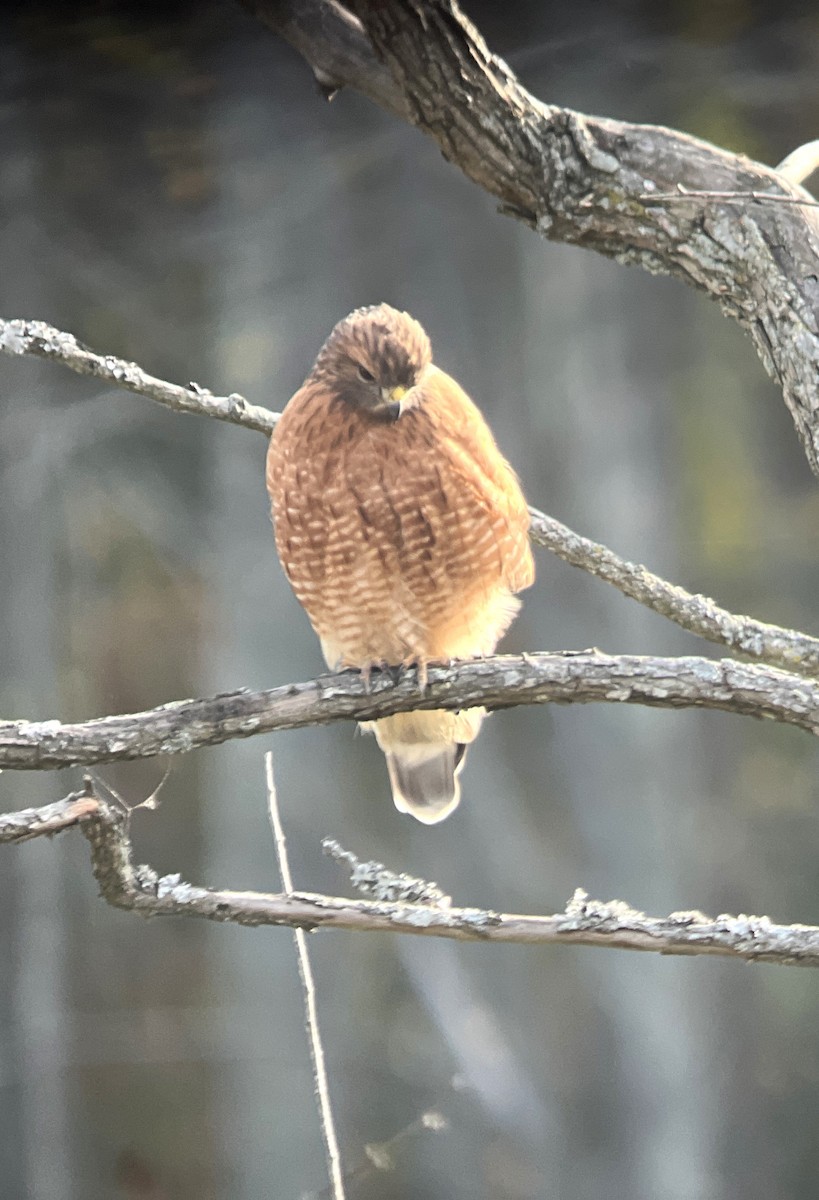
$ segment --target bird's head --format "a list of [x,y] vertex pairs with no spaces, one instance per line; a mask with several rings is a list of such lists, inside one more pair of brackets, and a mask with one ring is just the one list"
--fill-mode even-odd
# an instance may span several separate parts
[[431,362],[431,349],[429,339],[421,325],[406,313],[382,304],[356,310],[336,325],[318,355],[311,377],[333,390],[340,401],[376,420],[395,421],[412,402],[412,391]]

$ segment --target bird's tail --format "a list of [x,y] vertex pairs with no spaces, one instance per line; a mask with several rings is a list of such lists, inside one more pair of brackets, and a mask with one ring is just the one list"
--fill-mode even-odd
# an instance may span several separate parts
[[410,814],[422,823],[432,825],[444,820],[457,806],[460,800],[459,774],[463,767],[467,746],[477,734],[484,715],[484,709],[472,709],[456,713],[435,710],[397,715],[370,724],[386,757],[395,806],[401,812]]
[[461,743],[451,743],[444,746],[437,745],[407,746],[386,754],[386,758],[394,803],[399,812],[408,813],[424,824],[435,824],[444,820],[460,803],[460,786],[458,775],[464,761],[466,746]]

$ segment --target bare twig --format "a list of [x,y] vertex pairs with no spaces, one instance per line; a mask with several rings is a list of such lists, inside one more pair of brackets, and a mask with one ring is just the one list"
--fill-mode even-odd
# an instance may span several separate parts
[[[211,889],[193,886],[174,873],[160,877],[150,866],[133,867],[124,814],[94,795],[89,781],[86,793],[71,795],[59,804],[14,814],[16,831],[40,837],[52,831],[48,826],[60,812],[60,829],[75,823],[90,842],[93,871],[104,899],[114,906],[146,916],[183,916],[248,926],[282,926],[307,929],[330,928],[437,936],[455,940],[550,945],[571,944],[656,952],[672,955],[711,955],[790,965],[819,967],[819,926],[779,925],[764,917],[721,915],[713,919],[697,911],[676,912],[666,917],[651,917],[619,900],[603,902],[591,899],[579,888],[563,912],[548,916],[507,914],[481,909],[342,898],[308,893],[272,894]],[[93,800],[94,808],[72,809],[78,798]],[[8,829],[10,814],[3,818]]]
[[178,412],[206,415],[218,420],[241,425],[271,434],[277,415],[250,403],[238,393],[219,398],[197,384],[182,387],[151,376],[136,364],[110,355],[103,356],[80,344],[74,336],[38,320],[0,319],[0,350],[12,355],[28,355],[60,362],[79,374],[88,375],[141,395]]
[[819,639],[800,631],[767,623],[725,610],[708,597],[690,592],[654,574],[641,564],[635,564],[623,559],[603,545],[576,533],[552,517],[530,507],[531,522],[530,535],[535,543],[545,547],[565,561],[590,573],[613,585],[621,592],[694,634],[771,665],[812,676],[819,675]]
[[798,147],[787,155],[776,167],[777,173],[793,183],[801,184],[819,169],[819,138]]
[[274,731],[345,720],[370,721],[399,712],[439,708],[452,710],[480,706],[495,710],[529,704],[615,702],[670,708],[697,707],[767,718],[819,733],[819,683],[768,666],[694,657],[613,656],[594,650],[590,651],[498,656],[428,669],[428,687],[420,691],[415,668],[401,672],[397,679],[390,671],[373,674],[368,686],[358,672],[346,672],[263,691],[242,691],[201,699],[178,701],[139,713],[104,717],[83,723],[0,721],[0,767],[40,770],[184,753],[199,747]]
[[[626,561],[605,546],[572,531],[568,526],[531,507],[531,539],[562,559],[608,582],[626,595],[695,634],[773,666],[810,675],[819,674],[819,640],[805,633],[728,612],[706,597],[693,594],[648,571],[644,566]],[[52,357],[81,374],[92,374],[180,411],[223,419],[270,435],[280,414],[247,403],[233,404],[234,397],[218,400],[202,389],[188,389],[148,376],[140,367],[82,348],[73,336],[38,322],[0,319],[0,349],[9,353]],[[59,347],[59,353],[45,350],[43,346]],[[89,361],[97,365],[91,371]]]
[[[300,980],[302,987],[312,1066],[321,1127],[333,1200],[345,1200],[344,1180],[329,1089],[329,1084],[318,1018],[314,978],[304,928],[295,928],[294,935]],[[273,833],[284,895],[291,896],[293,889],[285,838],[278,807],[274,773],[272,751],[265,754],[265,766],[269,817]]]
[[669,203],[687,201],[714,201],[734,203],[761,202],[775,203],[781,205],[796,205],[819,208],[819,202],[807,196],[803,197],[756,191],[739,191],[691,190],[678,183],[676,190],[671,192],[662,192],[648,191],[639,195],[638,199],[647,203]]
[[[365,1146],[365,1157],[357,1164],[344,1173],[345,1182],[356,1188],[377,1173],[394,1170],[396,1154],[415,1138],[427,1132],[440,1133],[449,1129],[449,1122],[445,1115],[437,1109],[428,1109],[411,1122],[384,1141],[377,1143],[370,1143]],[[325,1189],[320,1192],[307,1193],[300,1200],[323,1200],[331,1195],[329,1189]]]
[[88,789],[81,792],[73,793],[62,800],[42,807],[0,814],[0,843],[17,843],[41,836],[50,836],[77,825],[84,819],[97,813],[98,803],[92,792]]

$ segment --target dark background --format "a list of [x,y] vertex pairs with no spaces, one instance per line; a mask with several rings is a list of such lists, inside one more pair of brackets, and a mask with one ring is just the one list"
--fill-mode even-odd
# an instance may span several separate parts
[[[626,269],[578,249],[548,244],[504,217],[425,140],[351,93],[324,104],[305,65],[233,3],[192,5],[24,5],[8,10],[0,48],[0,314],[44,319],[157,374],[280,408],[298,385],[332,324],[354,306],[386,300],[412,311],[430,331],[438,360],[481,404],[534,503],[623,554],[738,611],[816,631],[818,496],[782,401],[741,332],[684,285]],[[325,933],[311,939],[334,1103],[347,1164],[436,1105],[450,1129],[404,1139],[393,1171],[350,1193],[371,1200],[814,1200],[819,1169],[819,979],[815,972],[584,949],[464,945],[428,939]],[[658,914],[681,908],[766,913],[781,921],[819,922],[819,752],[804,732],[721,715],[600,705],[511,710],[490,720],[469,759],[462,808],[441,827],[424,828],[392,810],[382,756],[348,724],[235,743],[175,760],[159,812],[133,816],[138,859],[207,885],[276,890],[278,883],[265,808],[262,752],[272,745],[297,888],[344,892],[345,876],[318,849],[321,836],[437,881],[461,903],[540,913],[560,909],[577,885]],[[98,900],[83,838],[71,835],[0,850],[0,1193],[16,1200],[291,1200],[326,1183],[290,932],[136,918]],[[223,690],[306,679],[322,669],[318,644],[276,564],[263,483],[264,440],[259,434],[177,414],[38,361],[0,359],[0,711],[4,717],[80,719]],[[673,125],[774,164],[819,129],[819,21],[814,4],[475,3],[468,9],[536,95],[595,113]],[[599,646],[610,652],[716,653],[598,582],[539,551],[539,579],[505,645],[512,650]],[[78,776],[2,774],[0,809],[44,804],[70,791]],[[101,768],[100,776],[133,803],[157,786],[166,762]]]

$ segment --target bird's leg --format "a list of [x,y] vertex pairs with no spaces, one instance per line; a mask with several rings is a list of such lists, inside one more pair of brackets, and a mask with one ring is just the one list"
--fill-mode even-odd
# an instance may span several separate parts
[[420,692],[424,692],[428,685],[428,660],[424,657],[416,655],[408,655],[402,662],[399,667],[399,674],[411,669],[414,667],[417,673],[417,680]]
[[[370,694],[372,689],[372,682],[371,678],[374,671],[387,673],[398,683],[395,673],[397,669],[393,667],[385,660],[381,659],[379,660],[370,660],[359,668],[361,676],[363,680],[366,694]],[[400,671],[400,666],[397,670]]]
[[360,670],[360,674],[363,682],[365,694],[369,695],[371,692],[371,676],[373,668],[375,664],[370,661],[361,666]]

